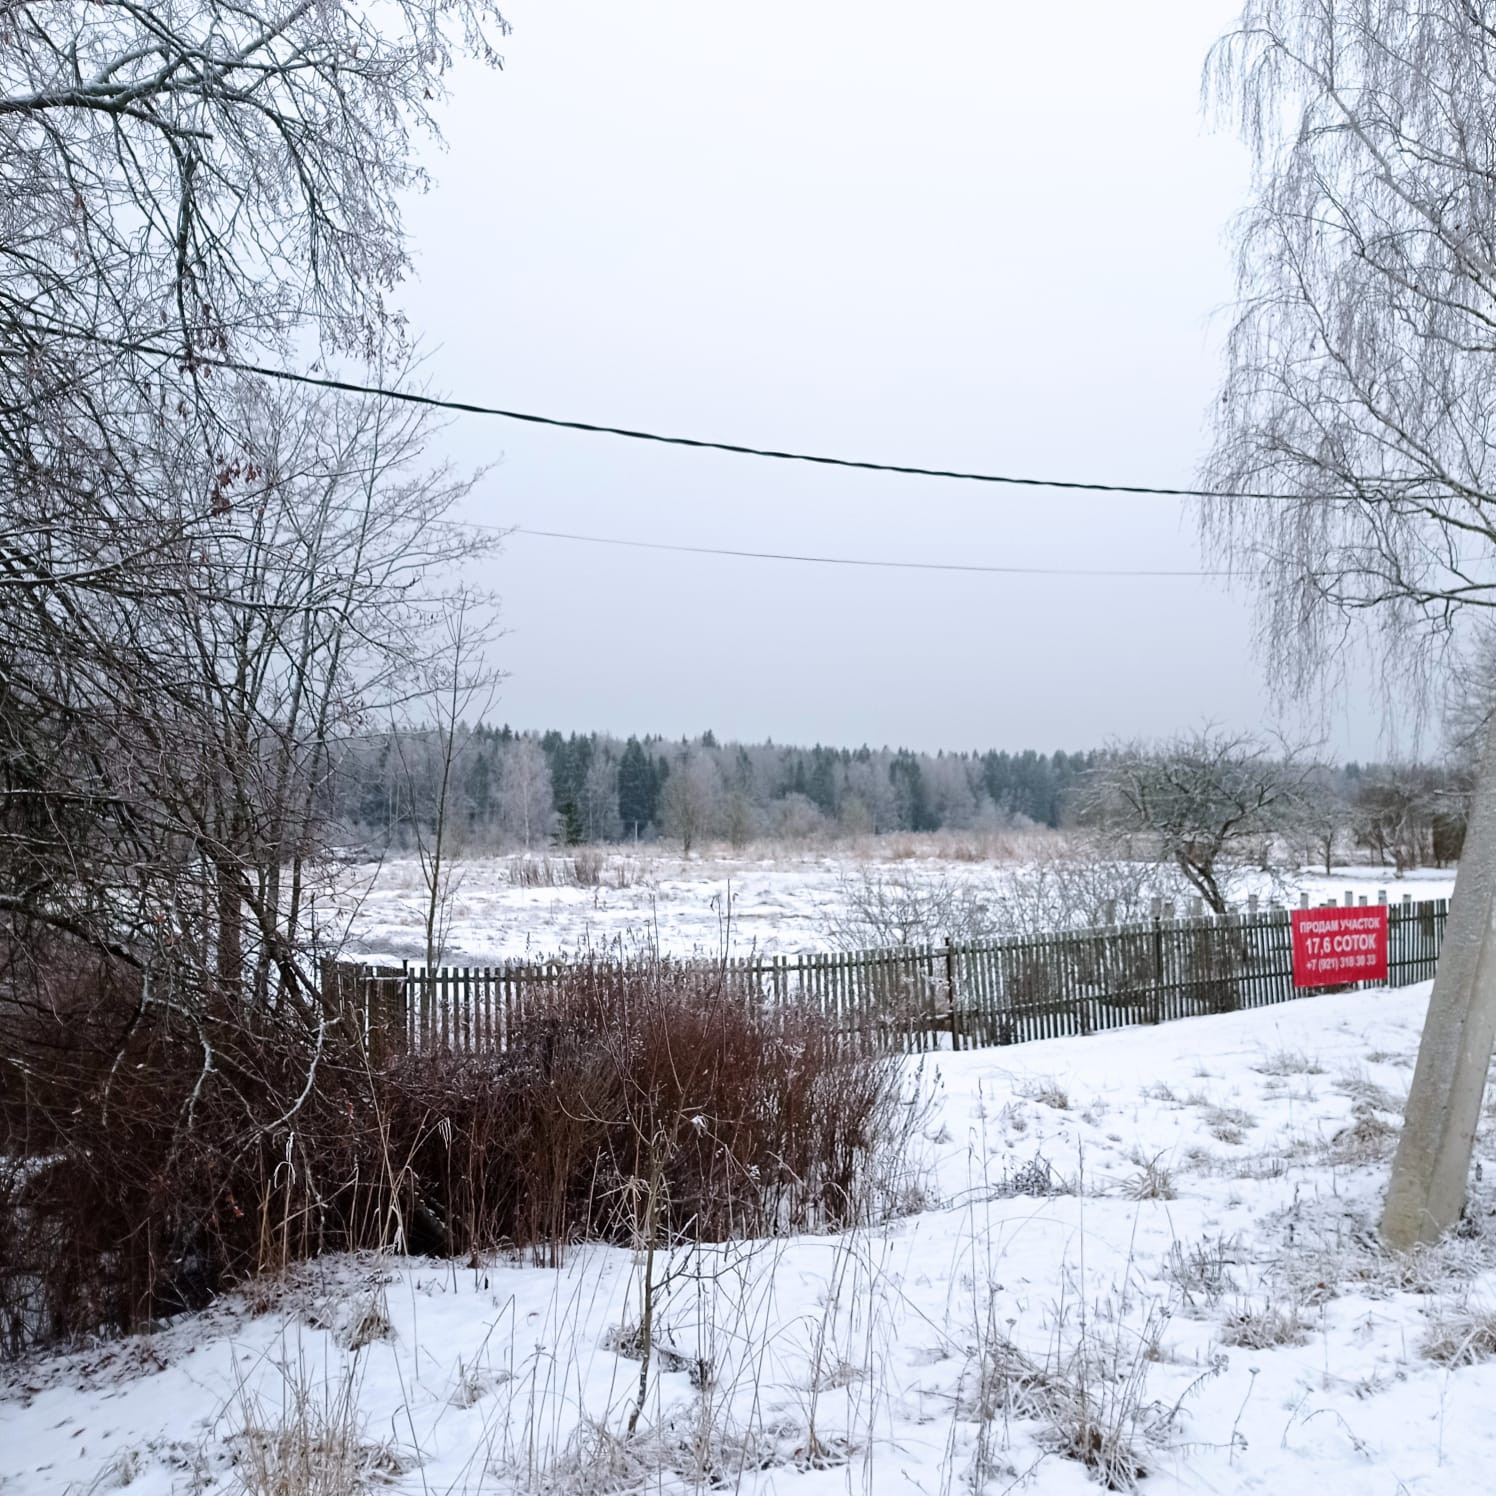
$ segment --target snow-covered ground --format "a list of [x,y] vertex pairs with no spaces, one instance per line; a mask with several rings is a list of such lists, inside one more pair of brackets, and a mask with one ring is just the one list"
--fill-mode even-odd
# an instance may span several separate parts
[[[934,855],[892,857],[893,844],[873,841],[861,855],[793,850],[739,857],[726,852],[684,858],[661,847],[579,854],[600,860],[598,886],[569,883],[576,853],[460,860],[455,863],[441,960],[450,965],[483,965],[520,957],[542,957],[600,948],[654,946],[671,955],[718,954],[727,942],[736,953],[788,954],[833,949],[832,925],[847,906],[849,884],[869,875],[979,888],[999,901],[1018,863]],[[382,865],[354,864],[341,870],[323,911],[330,927],[348,931],[347,955],[372,961],[424,960],[427,893],[419,867],[412,859],[387,859]],[[1448,896],[1452,871],[1420,871],[1394,882],[1387,868],[1338,868],[1333,878],[1307,872],[1276,892],[1292,897],[1302,890],[1319,903],[1353,889],[1374,901],[1382,888],[1395,903],[1407,892],[1420,899]],[[535,874],[557,879],[555,886],[521,886],[513,878],[526,861]]]
[[[642,1261],[625,1249],[576,1248],[558,1270],[500,1257],[473,1266],[398,1259],[328,1261],[142,1337],[33,1361],[0,1377],[0,1490],[7,1495],[256,1491],[244,1474],[285,1452],[276,1432],[300,1421],[348,1429],[342,1404],[357,1408],[355,1458],[391,1490],[422,1493],[668,1491],[696,1486],[754,1493],[1094,1491],[1074,1452],[1112,1449],[1149,1491],[1205,1493],[1468,1493],[1496,1488],[1496,1227],[1491,1189],[1478,1182],[1466,1233],[1409,1261],[1383,1256],[1372,1233],[1429,991],[1426,987],[1306,999],[1280,1007],[941,1058],[921,1080],[935,1092],[904,1216],[863,1231],[675,1253],[655,1260],[657,1353],[633,1437]],[[1487,1113],[1477,1147],[1486,1172],[1496,1160],[1496,1125]]]

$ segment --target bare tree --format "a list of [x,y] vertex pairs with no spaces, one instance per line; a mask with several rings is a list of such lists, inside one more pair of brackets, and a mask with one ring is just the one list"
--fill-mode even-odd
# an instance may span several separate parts
[[1083,804],[1085,819],[1123,839],[1125,846],[1175,866],[1215,914],[1227,913],[1233,888],[1245,871],[1261,863],[1260,844],[1288,830],[1297,811],[1308,770],[1285,748],[1209,727],[1162,744],[1136,745],[1117,751],[1094,772]]
[[1002,892],[993,883],[951,878],[950,874],[901,866],[889,869],[863,867],[855,878],[843,872],[838,881],[838,900],[825,917],[825,933],[842,950],[857,951],[929,944],[949,940],[964,942],[985,939],[1000,931],[998,912]]
[[555,813],[550,769],[540,744],[533,737],[519,737],[507,746],[499,767],[498,800],[502,825],[509,836],[520,841],[527,852],[534,845],[548,845]]
[[507,28],[490,0],[395,0],[383,6],[317,5],[298,0],[252,9],[219,0],[186,0],[145,8],[123,0],[7,4],[0,74],[0,449],[16,473],[34,470],[79,493],[95,491],[100,466],[119,484],[132,477],[125,457],[146,428],[175,424],[210,435],[215,429],[210,360],[287,348],[293,335],[309,330],[329,348],[371,358],[400,330],[387,297],[408,266],[398,202],[425,183],[415,141],[435,133],[434,108],[458,49],[496,63],[491,41]]
[[1492,142],[1496,140],[1496,47],[1486,5],[1457,0],[1371,6],[1248,0],[1239,29],[1217,48],[1209,78],[1218,105],[1234,113],[1256,155],[1257,191],[1238,228],[1240,308],[1231,334],[1209,477],[1213,487],[1239,495],[1206,504],[1205,535],[1232,563],[1260,576],[1269,639],[1290,686],[1336,649],[1348,619],[1366,619],[1405,641],[1410,624],[1447,636],[1461,607],[1496,605],[1496,578],[1487,565],[1496,531],[1491,413],[1496,405],[1496,220],[1487,209]]
[[1482,745],[1487,735],[1496,701],[1496,619],[1489,624],[1482,619],[1452,660],[1442,695],[1442,722],[1445,745],[1452,762],[1472,774],[1478,764]]
[[[1380,4],[1247,0],[1238,29],[1217,48],[1209,80],[1217,101],[1236,116],[1257,162],[1256,193],[1238,228],[1240,311],[1231,333],[1209,481],[1226,496],[1205,506],[1206,538],[1236,566],[1259,574],[1265,630],[1281,684],[1300,687],[1337,656],[1347,632],[1364,623],[1402,646],[1391,653],[1418,668],[1431,654],[1408,646],[1414,629],[1447,640],[1462,612],[1496,604],[1493,414],[1496,405],[1496,218],[1489,209],[1496,130],[1496,23],[1483,0],[1390,0]],[[1489,739],[1382,1224],[1384,1240],[1402,1249],[1453,1225],[1465,1201],[1472,1143],[1496,1026],[1496,948],[1487,952],[1496,897],[1496,728]]]
[[[359,1024],[320,968],[319,891],[339,741],[387,715],[417,689],[449,602],[450,570],[472,547],[450,514],[464,483],[422,464],[427,424],[411,406],[347,401],[270,383],[242,366],[316,357],[366,360],[379,380],[409,378],[394,290],[407,266],[398,203],[424,179],[416,155],[458,50],[485,56],[504,22],[487,0],[395,0],[377,7],[292,0],[266,9],[213,0],[60,0],[46,5],[0,0],[0,1101],[1,1149],[34,1151],[38,1125],[63,1178],[90,1178],[89,1127],[116,1135],[125,1073],[134,1076],[135,1124],[197,1162],[287,1148],[333,1046],[345,1077],[365,1058]],[[154,1178],[136,1180],[154,1212],[96,1255],[145,1254],[163,1273],[210,1230],[217,1204],[161,1199]],[[294,1168],[308,1182],[323,1162],[299,1156]]]
[[623,832],[618,800],[618,762],[601,746],[593,755],[588,765],[581,792],[581,807],[584,835],[589,842],[618,840]]
[[[423,585],[431,567],[467,544],[445,515],[466,485],[443,473],[416,470],[427,423],[409,408],[285,398],[249,384],[238,391],[235,474],[222,483],[227,506],[208,528],[159,546],[149,584],[124,573],[108,588],[38,590],[0,588],[0,640],[11,656],[2,760],[9,775],[26,777],[32,806],[71,805],[69,821],[44,841],[27,837],[30,871],[0,887],[0,911],[59,929],[100,925],[117,945],[150,933],[144,949],[159,952],[164,929],[178,965],[187,954],[225,990],[249,976],[256,994],[291,981],[309,895],[308,868],[323,849],[332,743],[386,703],[405,699],[418,679],[447,600]],[[204,473],[187,449],[174,487],[157,500],[167,534],[174,515],[194,504]],[[0,820],[0,843],[22,833],[15,820]]]
[[1303,781],[1293,832],[1304,863],[1322,865],[1327,878],[1333,873],[1336,856],[1351,825],[1352,813],[1336,770],[1324,765],[1313,768]]
[[[435,721],[420,732],[418,741],[432,754],[426,795],[411,794],[417,858],[427,893],[424,923],[426,969],[436,968],[443,956],[452,897],[455,892],[453,860],[454,822],[458,792],[456,770],[470,738],[464,724],[470,713],[480,719],[491,704],[499,677],[485,657],[485,647],[493,637],[488,601],[460,587],[442,621],[438,647],[425,667],[418,704],[429,704]],[[410,734],[397,732],[392,724],[391,735],[413,788],[417,777],[405,759]]]
[[[297,832],[291,862],[279,861],[290,816],[307,821],[327,759],[323,743],[364,706],[350,684],[361,660],[384,654],[366,699],[379,700],[415,612],[391,579],[421,575],[444,504],[441,481],[424,488],[425,518],[390,501],[402,484],[414,503],[425,480],[408,471],[422,426],[383,408],[274,397],[223,365],[313,347],[382,362],[400,346],[401,321],[386,299],[407,265],[397,202],[424,179],[415,155],[456,48],[496,61],[487,39],[505,27],[488,0],[401,0],[377,10],[291,1],[267,12],[206,0],[144,8],[119,0],[6,6],[0,61],[0,647],[9,679],[3,772],[27,799],[32,866],[0,893],[0,912],[128,947],[139,922],[115,905],[183,853],[219,865],[214,963],[224,981],[240,972],[242,870],[254,859],[260,906],[281,929],[295,926],[311,839]],[[349,618],[381,592],[388,602],[387,652]],[[89,849],[132,868],[123,886],[90,877]],[[344,455],[367,458],[367,505]],[[404,560],[387,548],[398,533],[412,543]],[[168,929],[189,914],[169,897]],[[55,880],[39,865],[64,850]],[[367,571],[340,569],[361,550]]]
[[683,854],[688,856],[693,846],[707,833],[721,797],[721,777],[714,758],[700,747],[692,746],[682,751],[672,765],[661,794],[660,808],[663,827],[667,834],[680,840]]

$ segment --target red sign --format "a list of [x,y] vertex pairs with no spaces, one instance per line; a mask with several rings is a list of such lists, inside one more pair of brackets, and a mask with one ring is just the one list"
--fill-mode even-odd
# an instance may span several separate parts
[[1307,988],[1370,981],[1386,982],[1388,975],[1388,910],[1385,906],[1302,909],[1292,911],[1293,986]]

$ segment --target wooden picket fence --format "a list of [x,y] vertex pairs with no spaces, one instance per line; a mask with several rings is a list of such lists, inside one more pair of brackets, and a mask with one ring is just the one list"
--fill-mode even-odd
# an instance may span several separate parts
[[[1262,1006],[1309,994],[1293,986],[1289,911],[1283,907],[1253,908],[1220,918],[1196,914],[1178,919],[1165,904],[1146,922],[1079,931],[842,953],[737,957],[711,964],[728,988],[767,1011],[805,1004],[822,1013],[848,1041],[874,1048],[916,1051],[1001,1045]],[[419,1051],[503,1052],[525,1032],[527,1016],[568,968],[560,961],[482,967],[384,968],[340,964],[328,971],[340,1004],[363,1028],[377,1053],[396,1045]],[[1434,976],[1449,903],[1406,899],[1389,907],[1389,986],[1408,985]]]

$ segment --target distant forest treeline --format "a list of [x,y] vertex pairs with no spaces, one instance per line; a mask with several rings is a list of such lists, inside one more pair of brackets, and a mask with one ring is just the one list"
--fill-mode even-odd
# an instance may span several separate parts
[[[1062,825],[1068,794],[1097,759],[1096,752],[920,753],[905,749],[719,743],[710,731],[691,741],[556,732],[522,733],[506,727],[458,728],[448,787],[448,828],[472,845],[529,846],[643,840],[666,836],[686,844],[713,837],[741,844],[763,835],[800,837],[831,831],[847,834]],[[445,754],[442,733],[409,730],[360,738],[344,745],[328,787],[334,819],[359,838],[399,846],[410,841],[417,826],[429,824],[438,796]]]
[[[669,839],[686,849],[709,839],[744,845],[758,837],[801,839],[819,836],[1066,826],[1086,818],[1086,780],[1118,750],[920,753],[906,749],[719,743],[711,731],[689,741],[459,726],[451,742],[436,729],[410,729],[347,740],[338,747],[323,802],[347,839],[381,847],[409,848],[445,802],[448,846],[490,850]],[[1323,764],[1285,800],[1277,833],[1298,843],[1304,861],[1328,861],[1337,844],[1360,847],[1376,861],[1410,866],[1457,857],[1470,781],[1467,766]]]

